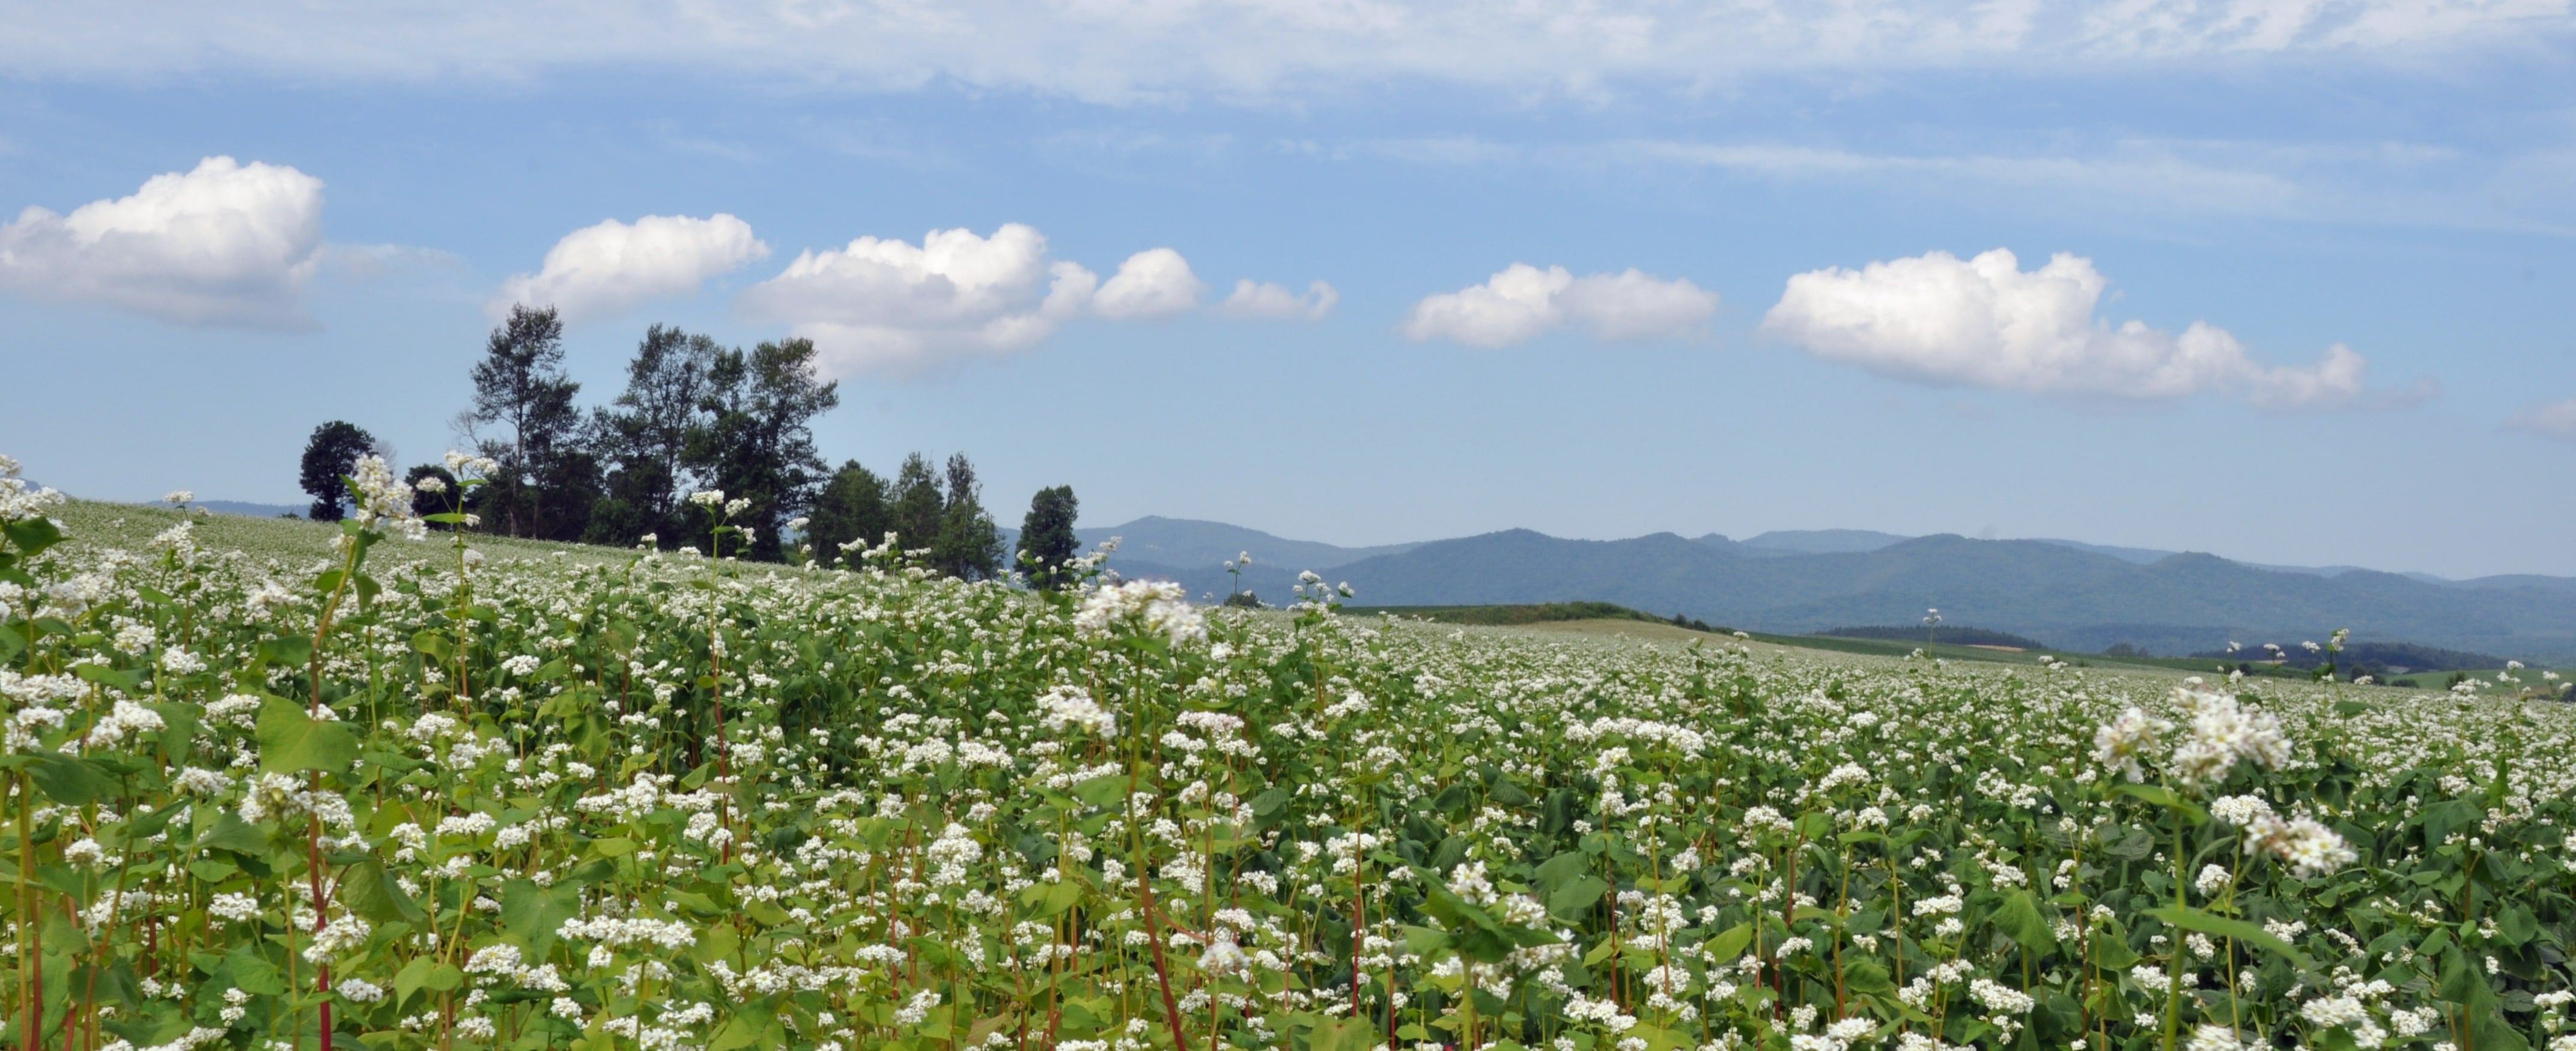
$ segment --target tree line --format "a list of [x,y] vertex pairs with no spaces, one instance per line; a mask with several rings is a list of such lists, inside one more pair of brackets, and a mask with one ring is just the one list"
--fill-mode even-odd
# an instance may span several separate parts
[[[446,463],[419,464],[408,471],[423,512],[446,511],[459,496],[475,530],[508,537],[676,549],[708,536],[721,510],[691,502],[695,492],[718,489],[739,507],[726,521],[747,531],[743,559],[852,566],[893,533],[895,550],[959,579],[995,579],[1017,571],[1033,586],[1062,587],[1078,545],[1073,529],[1079,505],[1069,485],[1039,490],[1022,525],[1020,552],[1005,552],[972,462],[961,452],[938,464],[915,452],[888,478],[851,459],[832,469],[815,446],[811,421],[840,404],[837,383],[822,379],[810,340],[767,341],[745,351],[668,325],[650,326],[626,368],[625,389],[604,406],[580,407],[580,384],[563,370],[562,323],[556,310],[518,306],[493,330],[471,372],[472,402],[456,420],[468,446],[492,464],[486,485],[462,488]],[[314,429],[299,466],[299,485],[313,499],[307,517],[337,521],[347,510],[342,476],[357,458],[385,449],[354,423],[333,420]]]

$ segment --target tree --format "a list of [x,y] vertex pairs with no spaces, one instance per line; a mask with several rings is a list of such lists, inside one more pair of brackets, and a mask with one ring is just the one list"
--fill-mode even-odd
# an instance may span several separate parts
[[[459,487],[455,475],[443,466],[435,464],[422,464],[411,468],[405,475],[405,483],[413,488],[412,510],[415,515],[424,517],[458,510],[457,502],[464,494]],[[423,490],[420,485],[426,479],[436,479],[434,490]],[[442,531],[454,528],[444,523],[429,523],[429,528]]]
[[1073,583],[1065,566],[1076,555],[1080,543],[1075,530],[1079,503],[1070,485],[1041,489],[1034,496],[1021,530],[1019,560],[1032,587],[1053,590],[1069,587]]
[[338,521],[344,517],[348,491],[343,479],[358,459],[375,451],[379,444],[372,435],[351,423],[335,420],[320,425],[311,434],[300,461],[299,482],[302,491],[314,498],[306,517],[318,521]]
[[468,424],[498,424],[508,435],[478,441],[480,452],[499,463],[497,476],[477,497],[485,509],[485,527],[511,535],[560,539],[578,536],[592,500],[580,483],[596,474],[595,465],[582,464],[581,415],[573,404],[580,385],[562,372],[562,323],[554,307],[538,311],[518,304],[488,338],[485,358],[473,368],[474,401],[465,418]]
[[941,528],[945,503],[938,480],[926,458],[917,452],[908,456],[901,466],[893,487],[892,512],[892,528],[898,533],[897,542],[900,550],[928,549],[934,545]]
[[837,384],[821,381],[811,340],[795,339],[780,343],[762,343],[749,352],[720,348],[709,360],[701,426],[693,428],[683,460],[706,486],[723,490],[729,498],[749,500],[749,508],[731,521],[754,531],[745,557],[776,562],[781,556],[781,526],[794,513],[810,505],[823,483],[827,468],[814,447],[810,425],[812,418],[838,405]]
[[865,547],[874,547],[893,523],[886,482],[855,460],[848,460],[833,475],[814,503],[806,530],[807,541],[813,546],[813,557],[822,564],[854,564],[855,550],[845,557],[843,545],[856,542]]
[[939,530],[933,544],[932,565],[940,571],[960,579],[973,580],[997,576],[1002,572],[1004,553],[993,519],[980,505],[980,486],[970,461],[962,452],[949,457],[945,472],[947,488]]
[[709,369],[723,348],[711,338],[656,324],[647,331],[627,369],[627,387],[611,406],[596,412],[591,426],[593,447],[606,468],[602,495],[595,505],[584,538],[593,542],[625,545],[651,534],[666,548],[683,544],[681,505],[690,437],[704,425]]

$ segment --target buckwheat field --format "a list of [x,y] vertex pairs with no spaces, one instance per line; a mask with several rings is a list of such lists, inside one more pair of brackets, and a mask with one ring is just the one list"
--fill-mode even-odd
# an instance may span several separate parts
[[936,578],[880,548],[857,570],[741,564],[722,525],[679,554],[541,548],[429,531],[380,464],[357,471],[361,511],[341,528],[246,521],[222,544],[206,521],[148,508],[69,505],[0,464],[0,693],[6,700],[6,814],[0,814],[9,1040],[31,1048],[733,1049],[1527,1049],[1531,1051],[2376,1048],[2574,1051],[2566,947],[2576,932],[2576,721],[2512,674],[2442,695],[2336,685],[1804,655],[1720,637],[1690,647],[1438,627],[1343,615],[1321,580],[1287,612],[1194,607],[1172,586],[1096,574],[1078,591],[1039,592]]

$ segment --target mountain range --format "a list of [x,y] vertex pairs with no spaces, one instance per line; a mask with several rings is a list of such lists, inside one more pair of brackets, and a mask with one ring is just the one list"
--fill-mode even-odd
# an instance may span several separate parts
[[[1085,548],[1120,538],[1109,567],[1128,578],[1173,579],[1198,597],[1215,599],[1239,586],[1274,606],[1290,602],[1301,570],[1353,585],[1358,605],[1395,606],[1600,601],[1750,630],[1798,634],[1849,625],[1912,625],[1937,606],[1947,624],[2025,635],[2066,651],[2095,652],[2122,643],[2156,654],[2176,655],[2273,642],[2292,647],[2349,627],[2357,641],[2404,642],[2505,655],[2538,664],[2576,664],[2576,578],[2515,574],[2460,580],[2343,566],[2294,566],[2245,563],[2210,555],[2047,539],[1973,539],[1950,534],[1918,537],[1849,529],[1775,531],[1739,540],[1714,533],[1690,539],[1669,532],[1613,541],[1570,540],[1519,529],[1422,543],[1353,547],[1291,539],[1224,523],[1149,516],[1116,526],[1078,529]],[[206,501],[214,511],[271,516],[290,507]],[[1252,561],[1232,576],[1223,563],[1248,552]],[[1016,547],[1016,531],[1004,529],[1005,544]]]
[[2160,655],[2222,649],[2228,642],[2298,644],[2350,627],[2356,640],[2417,643],[2505,655],[2536,663],[2576,663],[2576,578],[2515,574],[2460,580],[2342,566],[2312,567],[2248,564],[2205,554],[2116,547],[2053,539],[1988,540],[1949,535],[1910,537],[1860,530],[1786,530],[1738,540],[1714,534],[1689,539],[1670,532],[1613,541],[1569,540],[1520,529],[1423,543],[1352,548],[1295,540],[1221,523],[1150,517],[1116,526],[1078,530],[1086,547],[1119,536],[1110,567],[1127,577],[1173,579],[1197,596],[1222,597],[1236,582],[1222,564],[1244,552],[1253,558],[1238,580],[1266,603],[1285,604],[1302,569],[1355,589],[1355,603],[1373,606],[1602,601],[1752,630],[1793,633],[1857,624],[1915,624],[1935,606],[1948,624],[2013,632],[2071,651],[2096,652],[2121,642]]

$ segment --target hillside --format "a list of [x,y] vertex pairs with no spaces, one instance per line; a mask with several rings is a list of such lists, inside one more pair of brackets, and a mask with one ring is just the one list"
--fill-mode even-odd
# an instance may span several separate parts
[[[1331,581],[1349,581],[1368,605],[1436,606],[1600,601],[1768,632],[1807,633],[1848,624],[1908,624],[1936,605],[1950,622],[2024,635],[2070,651],[2096,652],[2120,642],[2169,656],[2223,648],[2227,642],[2296,644],[2348,626],[2357,641],[2406,642],[2562,663],[2576,656],[2576,588],[2557,578],[2490,578],[2474,582],[2433,582],[2395,573],[2265,569],[2204,554],[2173,554],[2151,562],[2047,540],[1978,540],[1948,535],[1903,539],[1872,547],[1871,536],[1802,536],[1767,545],[1666,533],[1617,541],[1567,540],[1524,529],[1431,542],[1319,568]],[[1198,566],[1147,558],[1130,545],[1111,564],[1125,575],[1173,578],[1196,595],[1222,596],[1232,582],[1212,561]],[[1298,565],[1260,559],[1241,582],[1272,604],[1288,601]]]

